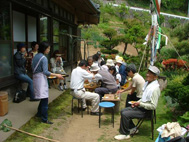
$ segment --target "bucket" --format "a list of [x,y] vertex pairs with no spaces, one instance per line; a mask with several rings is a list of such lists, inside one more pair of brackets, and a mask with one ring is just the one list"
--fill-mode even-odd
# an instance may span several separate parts
[[0,116],[3,116],[8,113],[8,92],[4,91],[0,91]]

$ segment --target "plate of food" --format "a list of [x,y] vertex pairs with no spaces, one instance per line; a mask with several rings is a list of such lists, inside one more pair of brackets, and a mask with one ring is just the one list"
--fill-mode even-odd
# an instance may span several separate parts
[[52,75],[47,78],[52,79],[56,78],[56,76],[52,76]]
[[127,103],[132,104],[136,103],[136,101],[130,101]]

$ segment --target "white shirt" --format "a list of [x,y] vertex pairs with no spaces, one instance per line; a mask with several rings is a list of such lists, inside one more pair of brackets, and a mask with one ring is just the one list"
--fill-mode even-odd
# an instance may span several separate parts
[[133,78],[132,79],[132,87],[136,87],[136,89],[137,95],[135,95],[139,98],[142,98],[142,95],[143,91],[142,90],[144,86],[145,82],[144,78],[139,74],[137,73],[135,73]]
[[92,80],[93,76],[93,74],[88,73],[88,72],[80,67],[75,68],[72,72],[71,75],[71,77],[70,88],[73,89],[79,89],[84,88],[84,81],[87,79]]
[[121,76],[118,72],[118,74],[116,74],[116,80],[120,81],[119,82],[119,84],[117,84],[118,88],[119,86],[120,88]]

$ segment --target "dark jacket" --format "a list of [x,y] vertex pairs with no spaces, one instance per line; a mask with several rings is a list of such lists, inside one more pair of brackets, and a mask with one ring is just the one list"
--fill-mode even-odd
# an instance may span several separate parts
[[25,66],[26,64],[26,59],[25,59],[23,54],[20,52],[16,52],[14,56],[14,74],[17,74],[15,75],[20,74],[25,74],[26,72]]
[[122,64],[119,68],[119,72],[121,76],[121,81],[120,85],[123,86],[125,83],[126,77],[127,75],[126,70],[126,66]]

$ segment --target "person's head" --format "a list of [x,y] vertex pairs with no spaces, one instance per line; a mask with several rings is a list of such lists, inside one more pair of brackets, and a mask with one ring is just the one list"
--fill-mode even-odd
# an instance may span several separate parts
[[81,60],[78,65],[80,67],[83,69],[87,69],[87,65],[88,65],[86,60]]
[[98,65],[99,64],[93,63],[91,66],[90,71],[94,73],[95,74],[97,74],[100,69]]
[[130,64],[126,66],[126,71],[128,75],[128,76],[132,78],[137,71],[136,66],[134,64]]
[[94,63],[96,61],[98,61],[99,56],[96,54],[93,55],[93,59]]
[[91,66],[93,63],[93,58],[94,57],[90,56],[87,58],[88,66]]
[[26,52],[26,47],[24,43],[18,43],[17,46],[17,51],[20,51],[22,53]]
[[99,58],[101,56],[101,52],[99,51],[96,53],[98,56]]
[[47,42],[41,42],[39,45],[39,47],[38,52],[44,54],[48,54],[50,51],[50,44]]
[[38,51],[39,46],[37,42],[33,41],[31,44],[32,50],[34,51]]
[[122,65],[123,61],[121,59],[117,59],[119,60],[116,60],[116,65],[118,65],[120,67]]
[[109,69],[111,66],[115,66],[115,65],[112,59],[108,59],[106,64],[108,67]]
[[55,50],[53,53],[52,57],[54,58],[59,57],[60,53],[59,50]]
[[157,79],[160,73],[160,70],[155,66],[150,66],[148,69],[148,71],[146,75],[146,79],[149,83]]
[[109,71],[112,75],[115,75],[116,74],[116,70],[115,66],[110,66]]
[[104,60],[102,61],[101,61],[100,65],[102,66],[106,64],[106,61]]

